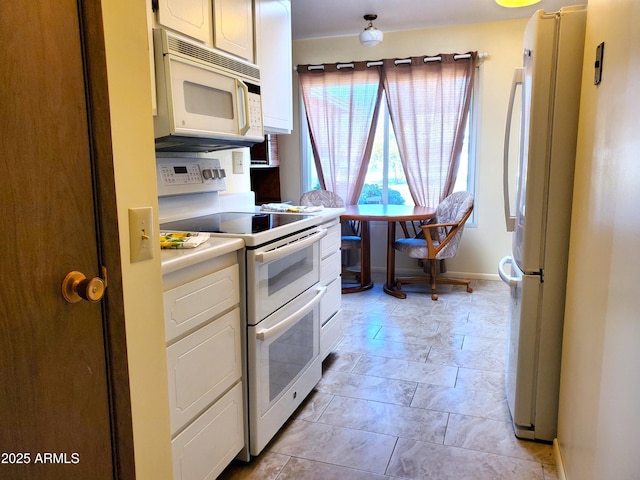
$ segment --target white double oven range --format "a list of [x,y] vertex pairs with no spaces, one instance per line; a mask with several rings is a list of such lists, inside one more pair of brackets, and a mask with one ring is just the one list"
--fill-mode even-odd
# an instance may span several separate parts
[[214,237],[241,238],[246,246],[239,256],[241,298],[240,302],[241,318],[246,327],[242,333],[245,409],[245,430],[248,436],[245,448],[238,458],[247,459],[260,453],[321,378],[321,362],[341,337],[340,300],[340,267],[339,254],[328,255],[339,249],[339,209],[327,209],[317,214],[302,214],[262,212],[253,203],[253,194],[218,194],[225,186],[225,174],[217,160],[205,158],[158,157],[158,183],[161,232],[190,232],[207,233]]

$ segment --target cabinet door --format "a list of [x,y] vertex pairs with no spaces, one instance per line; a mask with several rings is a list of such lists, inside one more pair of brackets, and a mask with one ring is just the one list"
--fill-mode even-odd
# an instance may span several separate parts
[[240,310],[236,308],[167,348],[167,362],[169,386],[170,417],[172,434],[174,434],[242,377]]
[[213,0],[213,7],[214,30],[213,35],[215,47],[233,54],[250,61],[254,63],[253,34],[253,9],[251,0]]
[[211,9],[209,0],[158,0],[157,22],[161,25],[206,43],[211,43]]
[[178,480],[211,480],[216,479],[244,446],[244,423],[242,389],[241,384],[237,384],[182,432],[172,440],[173,468],[173,479]]
[[256,62],[261,70],[261,86],[263,113],[263,122],[265,133],[291,133],[293,124],[292,95],[292,78],[293,74],[291,53],[292,49],[291,30],[291,0],[256,0],[255,4],[256,12]]

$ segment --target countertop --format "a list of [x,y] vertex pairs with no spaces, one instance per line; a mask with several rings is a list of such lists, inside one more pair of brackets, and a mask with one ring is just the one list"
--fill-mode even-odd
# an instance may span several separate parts
[[230,238],[213,237],[197,247],[192,249],[161,249],[161,270],[163,275],[167,274],[210,259],[244,248],[244,241],[239,238]]

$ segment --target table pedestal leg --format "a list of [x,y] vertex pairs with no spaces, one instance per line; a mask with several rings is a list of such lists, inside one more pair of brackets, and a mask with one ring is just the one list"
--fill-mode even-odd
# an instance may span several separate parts
[[361,221],[360,238],[361,236],[360,261],[360,284],[352,287],[342,287],[342,293],[353,293],[367,290],[373,288],[373,282],[371,277],[370,258],[370,236],[369,221]]
[[397,298],[404,299],[407,297],[406,293],[396,289],[395,286],[395,250],[394,246],[395,240],[395,231],[396,225],[394,221],[389,221],[388,224],[387,251],[387,277],[386,282],[383,287],[384,292]]

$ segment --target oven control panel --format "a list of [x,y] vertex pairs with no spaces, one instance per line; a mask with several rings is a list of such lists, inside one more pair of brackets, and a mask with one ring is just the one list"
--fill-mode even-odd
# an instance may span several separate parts
[[226,189],[225,178],[226,174],[218,159],[200,158],[188,158],[157,158],[156,168],[158,193],[159,197],[173,195],[220,191]]

